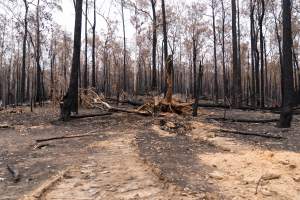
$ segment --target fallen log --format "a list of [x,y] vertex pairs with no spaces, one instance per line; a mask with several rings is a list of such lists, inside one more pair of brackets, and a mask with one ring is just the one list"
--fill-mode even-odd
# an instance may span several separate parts
[[[71,135],[60,136],[54,137],[53,137],[42,139],[37,139],[35,140],[37,144],[38,143],[49,141],[55,140],[68,139],[75,138],[90,137],[99,135],[99,133],[93,133],[97,131],[93,131],[85,134]],[[92,133],[94,134],[91,134]]]
[[132,113],[144,116],[152,116],[153,114],[149,112],[146,112],[134,110],[123,109],[123,108],[112,107],[108,109],[110,110],[108,111],[113,112],[119,112]]
[[224,121],[233,122],[248,123],[265,123],[278,122],[278,119],[263,119],[259,120],[253,119],[234,119],[230,118],[218,117],[210,117],[205,119],[209,120]]
[[76,119],[87,118],[94,117],[103,116],[112,115],[112,113],[111,112],[108,112],[104,113],[92,114],[78,115],[70,116],[71,119]]
[[[259,111],[266,111],[279,112],[279,108],[275,107],[256,108],[248,106],[242,106],[238,108],[235,109],[242,110]],[[205,103],[198,103],[199,107],[216,108],[230,109],[231,107],[232,106],[221,104]]]
[[7,124],[0,124],[0,129],[6,129],[13,128],[13,127]]
[[247,132],[232,130],[224,129],[220,129],[217,131],[225,133],[230,133],[240,135],[255,136],[267,138],[278,139],[287,139],[281,136],[276,136],[268,134],[268,132],[263,133],[251,132]]
[[126,104],[128,104],[134,106],[140,106],[144,105],[144,102],[143,101],[131,100],[121,100],[117,101],[119,100],[115,98],[108,98],[107,100],[121,103]]
[[41,149],[45,147],[50,147],[55,145],[47,144],[49,143],[45,144],[39,144],[35,145],[33,149]]

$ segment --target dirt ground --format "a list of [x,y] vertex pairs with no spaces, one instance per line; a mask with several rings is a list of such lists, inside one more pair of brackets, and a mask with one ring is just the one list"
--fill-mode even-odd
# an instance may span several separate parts
[[[0,199],[106,199],[111,200],[124,199],[181,199],[185,200],[204,199],[235,199],[300,200],[300,146],[299,117],[295,116],[292,129],[279,129],[275,127],[275,123],[246,123],[224,122],[208,119],[210,117],[222,117],[225,112],[221,109],[208,109],[200,108],[198,117],[171,115],[164,117],[144,117],[133,114],[117,113],[107,116],[80,119],[76,119],[66,122],[59,121],[57,110],[48,106],[41,109],[35,109],[32,114],[28,108],[6,110],[0,111],[0,125],[7,124],[11,128],[0,128]],[[227,113],[227,117],[238,119],[263,119],[278,118],[278,115],[265,112],[233,110]],[[275,136],[281,136],[285,139],[278,139],[219,132],[220,129],[232,129],[242,131],[266,133]],[[68,135],[91,134],[89,137],[63,139],[37,143],[37,139]],[[20,180],[14,180],[7,167],[12,168],[20,174]],[[80,110],[80,114],[100,112],[96,110]]]

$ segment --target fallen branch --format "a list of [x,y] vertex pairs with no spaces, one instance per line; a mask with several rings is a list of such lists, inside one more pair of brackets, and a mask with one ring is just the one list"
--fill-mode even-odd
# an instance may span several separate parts
[[0,124],[0,129],[5,129],[14,128],[12,126],[5,124]]
[[50,147],[53,145],[47,144],[38,144],[34,146],[34,149],[42,149],[44,147]]
[[281,136],[279,136],[269,135],[268,132],[263,133],[249,132],[244,132],[233,130],[221,129],[217,130],[220,132],[229,133],[241,135],[254,136],[262,137],[266,138],[279,139],[287,139]]
[[65,175],[67,175],[71,169],[72,168],[69,168],[65,170],[52,177],[45,182],[30,194],[25,196],[20,200],[38,200],[42,199],[42,198],[46,192],[54,186],[63,179]]
[[249,123],[265,123],[278,122],[278,119],[264,119],[260,120],[252,119],[229,119],[222,117],[208,117],[210,118],[205,118],[209,120],[223,121],[234,122]]
[[264,174],[266,175],[262,175],[259,179],[256,185],[256,188],[255,195],[259,194],[258,193],[258,188],[260,184],[262,181],[266,181],[276,179],[278,179],[282,176],[275,174]]
[[19,171],[15,168],[11,166],[8,164],[7,165],[7,169],[10,173],[12,176],[15,183],[19,182],[21,177],[20,178],[20,174]]
[[[54,137],[42,139],[39,139],[35,140],[37,143],[49,141],[55,140],[68,139],[74,138],[89,137],[99,135],[99,133],[94,133],[95,132],[97,131],[93,131],[85,134],[73,135],[69,135]],[[94,134],[91,134],[89,133],[93,133]]]
[[121,103],[126,104],[128,104],[134,106],[140,106],[144,105],[144,102],[135,100],[121,100],[117,101],[119,100],[115,98],[110,98],[106,99],[108,100]]
[[69,118],[76,119],[87,118],[94,117],[103,116],[112,115],[112,113],[111,112],[107,112],[105,113],[91,114],[82,115],[78,115],[72,116]]

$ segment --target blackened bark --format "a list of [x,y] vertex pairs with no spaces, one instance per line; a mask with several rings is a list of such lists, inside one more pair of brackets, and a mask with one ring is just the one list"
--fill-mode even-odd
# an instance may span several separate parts
[[156,0],[151,0],[152,12],[153,17],[152,26],[153,41],[152,42],[152,89],[153,91],[157,89],[157,82],[156,58],[157,40],[157,25],[156,8]]
[[42,102],[42,79],[41,75],[42,71],[41,72],[40,57],[40,24],[39,13],[40,5],[39,7],[40,0],[38,0],[36,11],[36,18],[37,22],[36,27],[36,66],[36,102],[38,102],[40,106]]
[[197,41],[196,36],[193,36],[193,40],[192,38],[193,44],[193,79],[194,83],[193,88],[194,93],[193,96],[195,99],[197,96],[197,72],[196,68],[197,64]]
[[282,15],[283,19],[283,61],[284,71],[283,69],[282,74],[284,85],[284,92],[285,90],[283,97],[284,102],[282,110],[280,116],[279,127],[282,128],[287,128],[291,126],[291,124],[293,113],[292,109],[294,97],[293,76],[293,67],[292,46],[293,42],[292,37],[291,14],[291,0],[284,0],[286,1],[282,1],[282,5],[283,11]]
[[260,55],[261,70],[260,83],[260,107],[263,108],[265,103],[265,96],[264,73],[264,61],[265,63],[264,56],[264,42],[263,27],[263,23],[265,12],[265,1],[263,0],[261,0],[261,13],[259,19],[259,23],[260,41]]
[[86,0],[85,9],[85,57],[84,66],[83,83],[83,88],[86,89],[87,89],[88,85],[88,60],[87,53],[88,49],[87,51],[88,35],[87,33],[88,29],[87,31],[88,15],[88,0]]
[[212,0],[212,10],[213,26],[213,33],[214,53],[214,102],[217,103],[218,103],[218,97],[219,99],[218,90],[218,78],[217,61],[216,49],[217,43],[216,33],[215,22],[215,0]]
[[[199,103],[199,96],[203,95],[199,92],[201,92],[202,84],[202,63],[200,59],[200,62],[198,74],[198,78],[196,82],[197,82],[196,91],[195,96],[196,94],[195,99],[195,101],[193,105],[193,110],[192,114],[194,117],[198,115],[197,114]],[[195,72],[197,75],[196,71]]]
[[226,17],[225,13],[224,0],[221,1],[222,9],[222,61],[223,77],[223,95],[224,102],[228,95],[228,83],[226,75],[225,57],[225,21]]
[[21,102],[24,102],[25,100],[25,89],[26,71],[26,49],[26,44],[28,32],[28,4],[27,0],[23,0],[25,7],[24,25],[24,32],[23,41],[22,64],[21,84],[21,95],[20,93],[21,98]]
[[96,0],[94,0],[94,23],[92,28],[93,32],[92,51],[92,87],[95,88],[96,88],[96,62],[95,47],[96,49],[95,45],[96,29]]
[[233,85],[232,98],[232,102],[233,106],[237,108],[240,107],[241,101],[241,77],[240,70],[238,64],[238,55],[237,36],[236,17],[236,2],[235,0],[231,0],[232,6],[232,40],[233,60]]
[[127,90],[127,83],[126,66],[126,36],[125,27],[124,10],[124,2],[125,4],[124,0],[121,0],[121,6],[122,16],[123,32],[123,89],[125,93]]
[[78,73],[80,69],[80,57],[81,41],[82,11],[82,0],[76,0],[75,13],[76,11],[75,18],[74,39],[73,55],[72,62],[71,74],[69,86],[68,91],[64,98],[63,104],[61,107],[61,116],[63,120],[68,120],[70,117],[72,111],[74,112],[78,112],[78,82],[79,78]]
[[165,9],[165,2],[166,1],[162,0],[162,8],[163,26],[163,33],[164,51],[165,60],[166,70],[166,98],[168,103],[170,103],[172,102],[173,84],[173,65],[172,56],[170,55],[168,55],[168,49],[167,30],[166,16]]

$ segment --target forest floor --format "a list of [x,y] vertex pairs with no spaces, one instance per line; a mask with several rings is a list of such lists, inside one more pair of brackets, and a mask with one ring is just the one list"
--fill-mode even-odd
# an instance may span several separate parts
[[[275,123],[243,123],[219,121],[207,118],[216,117],[223,117],[224,109],[208,108],[199,108],[198,117],[170,114],[164,117],[145,117],[134,114],[117,113],[107,116],[79,119],[74,119],[68,122],[58,121],[58,111],[50,106],[46,106],[31,113],[29,108],[21,108],[4,110],[0,111],[0,125],[7,124],[8,128],[0,128],[0,199],[45,199],[49,200],[60,199],[103,199],[107,200],[128,199],[175,199],[235,199],[300,200],[300,116],[295,116],[292,128],[288,129],[279,129],[275,127]],[[227,112],[227,117],[237,119],[272,119],[280,116],[268,112],[232,110]],[[257,136],[251,136],[220,132],[219,129],[231,129],[248,132],[262,133],[267,132],[271,135],[284,137],[284,139],[268,138]],[[71,138],[55,140],[37,143],[37,139],[80,134],[90,134],[90,137]],[[7,168],[7,165],[20,175],[18,179],[14,178]],[[80,113],[94,113],[100,111],[81,109]]]

